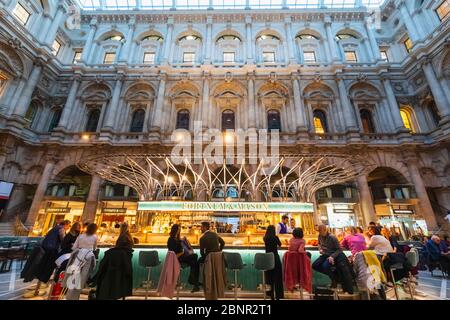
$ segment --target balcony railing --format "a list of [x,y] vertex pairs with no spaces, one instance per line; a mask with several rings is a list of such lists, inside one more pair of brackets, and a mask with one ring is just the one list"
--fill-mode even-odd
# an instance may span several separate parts
[[84,198],[87,196],[89,189],[88,187],[75,184],[62,183],[60,184],[50,184],[47,188],[45,196],[49,198]]
[[371,190],[374,201],[383,202],[391,201],[398,202],[407,201],[413,199],[417,199],[417,195],[414,186],[410,185],[382,185],[380,186],[371,186]]

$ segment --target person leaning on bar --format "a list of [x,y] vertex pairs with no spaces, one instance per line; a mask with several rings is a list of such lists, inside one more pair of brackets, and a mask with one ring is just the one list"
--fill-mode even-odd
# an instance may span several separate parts
[[200,252],[201,256],[199,260],[200,263],[204,263],[207,256],[210,252],[218,252],[223,250],[225,243],[223,239],[215,232],[210,230],[210,224],[207,220],[201,223],[201,227],[202,235],[199,242],[200,246]]
[[180,225],[174,224],[171,229],[169,238],[167,242],[167,246],[169,251],[174,251],[180,263],[184,263],[190,266],[190,272],[188,280],[189,284],[193,285],[192,293],[199,291],[199,269],[198,256],[193,251],[191,246],[186,237],[185,236],[182,240],[180,236],[181,230]]

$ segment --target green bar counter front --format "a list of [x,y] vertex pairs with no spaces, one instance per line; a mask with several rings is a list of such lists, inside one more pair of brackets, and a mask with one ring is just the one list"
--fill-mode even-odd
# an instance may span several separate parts
[[[240,253],[245,267],[239,272],[238,279],[238,283],[242,285],[242,290],[256,292],[258,286],[262,281],[262,273],[254,268],[254,257],[256,253],[264,253],[264,248],[251,248],[245,247],[239,248],[233,247],[229,249],[225,248],[223,252],[235,252]],[[142,246],[134,248],[132,260],[133,272],[133,288],[143,288],[142,284],[147,278],[148,270],[138,264],[139,251],[157,250],[161,263],[159,266],[152,268],[151,278],[152,282],[152,289],[157,286],[165,257],[168,251],[167,249],[160,246]],[[320,286],[329,285],[331,282],[327,276],[314,271],[313,272],[313,286]],[[313,262],[319,257],[319,253],[316,248],[307,248],[307,251],[311,253],[311,261]],[[185,284],[187,283],[189,268],[185,268],[182,272],[181,282]],[[227,270],[228,283],[234,283],[234,276],[232,270]],[[99,260],[100,263],[105,251],[109,249],[105,247],[100,249]],[[286,250],[282,249],[279,252],[281,261]],[[200,256],[198,249],[194,249],[195,253]]]

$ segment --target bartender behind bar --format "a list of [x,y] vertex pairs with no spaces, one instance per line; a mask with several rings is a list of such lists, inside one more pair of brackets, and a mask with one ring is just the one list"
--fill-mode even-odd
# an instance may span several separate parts
[[287,215],[283,215],[280,222],[276,225],[276,234],[287,234],[288,232],[288,225],[287,225],[289,221],[289,217]]

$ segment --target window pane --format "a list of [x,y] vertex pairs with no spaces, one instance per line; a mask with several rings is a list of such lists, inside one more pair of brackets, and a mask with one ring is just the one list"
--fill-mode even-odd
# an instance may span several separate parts
[[228,62],[230,63],[235,62],[235,53],[233,52],[224,52],[223,55],[223,60],[224,62]]
[[273,52],[263,52],[263,61],[266,62],[275,62],[275,53]]
[[450,15],[450,0],[445,0],[437,9],[436,11],[441,21],[442,21],[449,17]]
[[59,51],[61,47],[61,44],[56,40],[55,40],[52,45],[52,51],[54,55],[58,55]]
[[315,63],[316,61],[315,52],[313,51],[305,51],[304,54],[304,62],[307,63]]
[[155,60],[155,53],[151,52],[148,52],[144,53],[143,63],[148,64],[154,64]]
[[115,58],[116,54],[114,53],[105,53],[104,59],[103,63],[106,64],[113,64],[115,62]]
[[79,50],[75,51],[73,62],[74,64],[78,63],[81,59],[82,53],[82,51],[77,51]]
[[18,2],[13,11],[13,13],[19,20],[23,25],[26,25],[30,16],[30,13],[19,3]]
[[183,62],[188,63],[194,62],[195,60],[195,53],[191,52],[187,52],[183,53]]
[[380,51],[381,59],[386,62],[387,62],[389,61],[388,56],[386,51]]
[[406,49],[408,53],[410,52],[413,46],[413,44],[410,38],[408,38],[404,43]]
[[345,60],[348,62],[357,62],[357,58],[356,53],[355,51],[345,51]]

